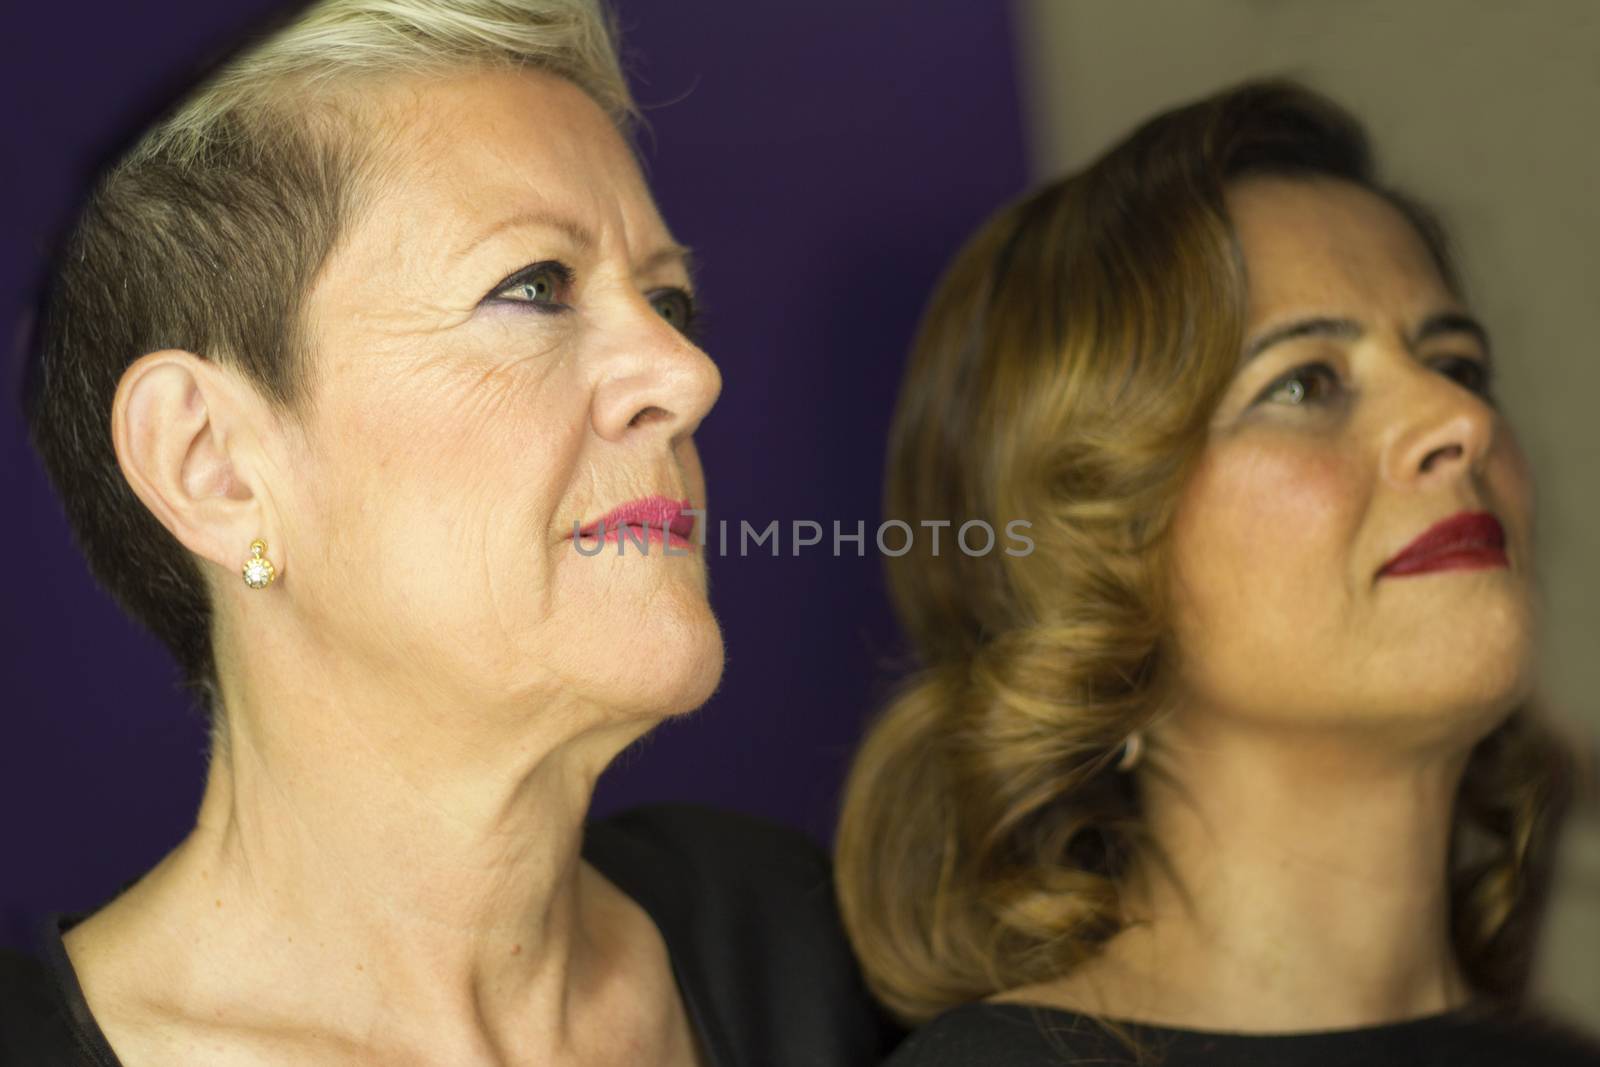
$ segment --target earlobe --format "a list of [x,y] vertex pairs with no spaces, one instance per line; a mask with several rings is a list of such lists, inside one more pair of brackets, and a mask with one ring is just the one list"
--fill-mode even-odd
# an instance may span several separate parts
[[231,423],[239,416],[229,382],[217,366],[187,351],[166,350],[144,355],[125,371],[114,399],[111,431],[119,464],[133,491],[155,516],[188,550],[234,571],[238,566],[239,548],[261,533],[262,518],[257,500],[239,466],[238,444],[243,437]]

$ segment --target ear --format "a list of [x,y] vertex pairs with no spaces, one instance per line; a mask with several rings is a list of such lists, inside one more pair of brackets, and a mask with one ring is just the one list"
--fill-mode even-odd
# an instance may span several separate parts
[[112,407],[112,440],[121,468],[137,497],[188,550],[230,571],[237,571],[249,554],[251,540],[266,539],[274,563],[281,571],[284,551],[274,540],[260,488],[259,429],[266,405],[238,374],[184,350],[163,350],[140,357],[122,376]]

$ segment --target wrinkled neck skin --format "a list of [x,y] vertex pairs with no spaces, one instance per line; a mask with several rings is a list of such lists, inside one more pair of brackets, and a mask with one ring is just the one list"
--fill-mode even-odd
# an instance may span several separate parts
[[[445,1062],[465,1064],[684,1062],[688,1031],[665,952],[647,915],[579,859],[582,831],[595,780],[611,758],[650,725],[558,704],[520,715],[449,706],[432,693],[389,691],[369,678],[357,685],[334,670],[267,671],[236,661],[227,672],[228,736],[215,752],[196,828],[150,875],[67,937],[91,1007],[121,1055],[118,1030],[129,1048],[156,1049],[139,1036],[158,1020],[225,1048],[240,1035],[302,1062]],[[260,655],[251,662],[297,662]]]
[[1450,944],[1447,872],[1453,805],[1471,741],[1432,744],[1397,753],[1391,739],[1278,729],[1200,733],[1175,719],[1163,723],[1158,745],[1138,772],[1148,828],[1168,863],[1145,862],[1127,885],[1128,910],[1135,923],[1111,941],[1103,953],[1063,980],[1008,992],[996,999],[1050,1003],[1099,1015],[1185,1029],[1272,1033],[1364,1027],[1432,1015],[1465,1006],[1471,998]]

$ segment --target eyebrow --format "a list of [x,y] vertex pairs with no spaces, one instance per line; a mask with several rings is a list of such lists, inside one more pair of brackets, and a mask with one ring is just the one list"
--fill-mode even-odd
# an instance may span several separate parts
[[[488,240],[508,230],[520,227],[539,227],[558,231],[571,240],[579,252],[587,253],[598,243],[592,232],[580,222],[559,214],[539,211],[523,211],[502,220],[479,235],[455,253],[453,258],[458,262]],[[675,243],[669,243],[650,253],[632,268],[637,274],[649,273],[670,262],[679,261],[687,273],[692,273],[693,254],[691,248]]]
[[[1241,364],[1248,363],[1276,344],[1309,337],[1325,337],[1344,340],[1357,340],[1366,333],[1364,326],[1354,319],[1318,316],[1293,321],[1274,328],[1250,342],[1244,350]],[[1492,356],[1487,331],[1477,319],[1463,312],[1446,311],[1428,316],[1407,339],[1408,347],[1414,347],[1437,336],[1452,334],[1465,334],[1475,339],[1483,349],[1486,360]]]
[[1430,316],[1421,324],[1410,339],[1412,346],[1437,336],[1457,333],[1470,335],[1478,342],[1488,359],[1492,354],[1487,329],[1475,317],[1459,312],[1441,312]]
[[594,236],[588,228],[568,217],[553,213],[540,211],[522,211],[503,219],[471,240],[454,254],[453,259],[459,261],[489,240],[510,229],[521,227],[538,227],[555,230],[565,235],[582,251],[587,251],[596,244]]
[[692,248],[679,244],[673,243],[664,246],[649,254],[633,268],[636,274],[648,274],[669,263],[679,262],[686,274],[693,278],[694,274],[694,258]]

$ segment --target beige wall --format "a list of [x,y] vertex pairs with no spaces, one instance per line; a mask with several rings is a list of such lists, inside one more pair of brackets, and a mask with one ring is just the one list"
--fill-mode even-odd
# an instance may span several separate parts
[[[1539,554],[1545,603],[1542,676],[1549,701],[1590,738],[1600,735],[1600,566],[1592,556],[1600,550],[1600,152],[1600,0],[1054,0],[1016,0],[1016,12],[1036,172],[1041,178],[1084,163],[1139,120],[1159,110],[1246,77],[1276,72],[1296,76],[1342,101],[1367,121],[1389,178],[1438,208],[1457,242],[1473,304],[1495,338],[1501,398],[1538,472]],[[1600,821],[1590,814],[1573,835],[1540,970],[1547,1001],[1600,1028]]]

